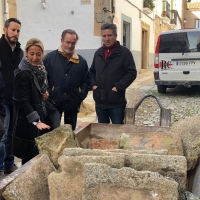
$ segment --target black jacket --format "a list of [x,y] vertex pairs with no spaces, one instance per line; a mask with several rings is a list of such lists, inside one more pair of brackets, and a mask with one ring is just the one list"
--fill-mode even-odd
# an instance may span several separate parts
[[86,60],[82,56],[78,55],[79,59],[79,63],[75,63],[62,56],[56,49],[55,51],[51,52],[45,56],[43,62],[47,71],[48,82],[50,87],[49,93],[51,98],[55,103],[56,108],[61,112],[64,110],[70,110],[68,111],[78,112],[80,105],[81,101],[83,101],[87,95],[89,90],[90,84],[90,80],[88,66]]
[[[98,88],[93,91],[93,97],[95,101],[97,107],[104,109],[121,107],[126,105],[125,92],[127,87],[136,79],[137,73],[134,60],[132,54],[129,49],[120,45],[118,41],[117,47],[109,57],[104,62],[104,51],[103,47],[99,48],[95,53],[92,64],[90,69],[91,83],[91,87],[97,84]],[[117,87],[117,92],[111,90],[113,87]]]
[[17,68],[19,63],[23,56],[23,52],[20,47],[20,43],[18,42],[17,41],[16,47],[13,52],[5,37],[4,33],[0,39],[0,63],[2,75],[4,79],[5,85],[5,103],[9,105],[12,105],[13,101],[12,99],[13,95],[13,88],[14,70]]
[[14,98],[13,109],[14,124],[13,133],[13,153],[16,157],[28,160],[32,158],[38,154],[38,150],[36,146],[34,141],[35,137],[39,136],[48,131],[45,130],[39,130],[36,126],[31,123],[37,120],[39,117],[40,121],[46,123],[42,107],[42,99],[41,94],[36,85],[34,81],[34,77],[31,71],[27,70],[21,71],[18,69],[15,71],[16,75],[14,81],[14,93],[13,100]]
[[4,102],[5,104],[4,95],[4,82],[1,72],[0,73],[0,117],[4,118],[5,117],[5,113]]
[[4,100],[4,83],[3,78],[0,71],[0,141],[1,139],[2,138],[5,131],[4,128],[4,122],[3,124],[5,115]]

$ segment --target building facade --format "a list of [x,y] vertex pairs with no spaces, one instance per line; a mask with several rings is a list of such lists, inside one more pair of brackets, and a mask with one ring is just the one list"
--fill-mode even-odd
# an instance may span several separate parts
[[[118,28],[118,39],[120,43],[130,49],[134,57],[138,72],[142,72],[148,69],[153,68],[154,64],[154,52],[157,38],[161,31],[182,28],[183,23],[182,21],[183,17],[184,19],[182,5],[187,0],[105,0],[29,0],[24,1],[20,0],[4,0],[2,5],[1,14],[5,17],[17,17],[22,23],[20,42],[23,48],[28,40],[33,37],[39,38],[44,44],[46,52],[59,48],[62,31],[69,28],[76,30],[80,38],[76,47],[78,53],[85,57],[90,67],[94,53],[102,44],[100,29],[102,23],[108,22],[115,23]],[[0,25],[2,30],[3,23],[1,20]],[[9,13],[6,15],[2,13]]]
[[197,0],[195,1],[191,0],[184,3],[184,22],[183,24],[185,28],[200,28],[200,0],[198,2]]

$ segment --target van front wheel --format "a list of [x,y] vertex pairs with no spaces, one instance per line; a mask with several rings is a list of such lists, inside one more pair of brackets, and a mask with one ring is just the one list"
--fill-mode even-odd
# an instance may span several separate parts
[[166,86],[164,85],[157,85],[157,89],[158,93],[164,93],[162,94],[166,93]]

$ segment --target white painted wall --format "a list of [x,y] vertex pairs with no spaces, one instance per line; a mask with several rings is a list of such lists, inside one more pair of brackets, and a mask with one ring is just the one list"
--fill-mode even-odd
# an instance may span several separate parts
[[[19,40],[22,45],[22,48],[24,48],[26,43],[30,38],[35,37],[40,39],[44,44],[45,50],[53,50],[58,48],[60,44],[60,40],[62,31],[69,28],[75,30],[78,34],[80,38],[77,44],[76,49],[80,51],[78,52],[85,57],[88,62],[89,66],[92,60],[93,55],[94,51],[102,45],[101,38],[100,36],[94,36],[94,0],[91,0],[91,4],[81,5],[81,0],[46,0],[46,7],[45,9],[42,7],[41,0],[25,0],[27,1],[16,0],[17,6],[18,19],[22,22],[21,34]],[[140,17],[139,12],[143,10],[143,0],[115,0],[116,9],[116,16],[119,22],[118,26],[118,39],[121,43],[121,36],[122,38],[121,29],[121,18],[122,14],[127,16],[132,19],[132,34],[131,36],[132,40],[130,50],[135,53],[138,57],[137,64],[138,68],[140,65],[141,37],[141,20],[149,25],[150,25],[150,37],[149,52],[152,56],[154,53],[154,19],[155,13],[149,15],[145,15],[144,12]],[[152,58],[148,66],[153,66]],[[74,12],[72,15],[72,11]]]
[[[131,18],[132,18],[132,36],[131,50],[140,51],[141,51],[141,36],[142,38],[141,20],[149,25],[150,25],[150,38],[149,51],[150,53],[154,53],[154,23],[153,19],[154,17],[154,13],[150,14],[151,15],[146,15],[142,12],[143,8],[143,1],[138,1],[132,0],[126,1],[128,0],[117,0],[116,9],[116,16],[118,19],[120,24],[121,22],[121,13]],[[118,40],[120,41],[122,32],[119,32],[118,35]],[[142,11],[141,18],[140,17],[139,12]],[[119,27],[119,30],[121,30],[121,27]],[[120,26],[122,25],[121,23]]]
[[[46,7],[47,8],[43,9],[40,0],[17,0],[17,8],[18,18],[22,23],[21,33],[19,42],[22,44],[22,48],[24,48],[26,43],[30,38],[35,37],[41,40],[44,44],[45,50],[52,50],[57,49],[60,44],[60,40],[62,31],[69,28],[76,31],[80,38],[76,46],[77,49],[95,49],[100,47],[101,43],[101,37],[93,37],[94,5],[94,0],[91,0],[91,4],[81,5],[81,0],[46,0]],[[74,14],[70,13],[74,10]]]
[[[46,0],[46,7],[47,8],[43,9],[40,0],[27,0],[25,1],[17,0],[17,8],[18,18],[22,23],[20,39],[23,48],[28,40],[33,37],[41,39],[44,44],[46,50],[52,50],[57,48],[60,44],[60,40],[62,31],[68,28],[74,29],[78,34],[80,38],[77,44],[76,49],[96,49],[100,47],[101,43],[101,37],[93,36],[94,26],[94,0],[91,0],[91,4],[81,5],[81,0]],[[132,18],[132,26],[133,24],[131,50],[141,51],[141,20],[148,22],[146,23],[151,25],[151,33],[150,39],[152,48],[150,48],[150,52],[153,52],[154,41],[153,40],[154,37],[153,22],[150,18],[143,14],[141,19],[139,17],[139,11],[133,6],[125,0],[117,0],[116,5],[116,16],[119,21],[119,27],[121,24],[121,13],[122,13]],[[141,0],[139,1],[131,0],[129,1],[142,10],[143,6],[143,1]],[[121,31],[118,31],[118,40],[121,41]],[[74,14],[70,13],[74,10]],[[154,17],[151,14],[150,17]],[[121,30],[120,28],[117,30]]]
[[155,10],[155,14],[156,14],[161,17],[162,16],[163,6],[163,1],[161,0],[155,0],[154,3],[156,7],[154,8]]
[[177,10],[179,14],[180,17],[182,17],[183,13],[182,14],[182,9],[183,5],[182,4],[182,0],[176,0],[175,3],[175,10]]

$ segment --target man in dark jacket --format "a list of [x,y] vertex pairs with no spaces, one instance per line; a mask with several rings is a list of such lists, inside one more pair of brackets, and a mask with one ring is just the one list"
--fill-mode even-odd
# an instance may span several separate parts
[[96,107],[96,111],[99,123],[110,123],[110,119],[113,124],[123,124],[126,103],[127,103],[125,96],[126,88],[135,80],[137,73],[134,60],[132,54],[129,49],[120,45],[120,44],[117,40],[117,33],[115,24],[103,24],[101,28],[102,38],[103,42],[103,46],[96,51],[93,60],[90,70],[91,82],[91,87],[93,91],[93,97],[95,101]]
[[[4,83],[3,78],[1,72],[0,73],[0,140],[1,140],[4,134],[5,131],[4,126],[5,109],[4,104]],[[4,148],[3,150],[4,146],[2,144],[2,142],[0,141],[0,157],[4,157]],[[0,175],[2,175],[5,173],[2,171],[0,171]]]
[[77,116],[81,103],[85,98],[87,96],[90,85],[90,80],[88,66],[86,60],[81,56],[77,54],[75,50],[75,46],[78,40],[78,35],[74,30],[68,29],[63,31],[61,37],[61,46],[56,50],[46,55],[43,62],[46,68],[48,75],[47,76],[50,88],[49,93],[49,98],[54,101],[56,107],[62,116],[63,111],[64,113],[64,124],[71,124],[73,130],[76,128]]
[[4,157],[0,156],[0,171],[4,171],[5,175],[6,174],[10,173],[16,169],[17,169],[16,165],[14,163],[14,157],[12,153],[12,133],[13,125],[12,127],[13,98],[12,100],[13,94],[13,87],[14,71],[18,66],[19,63],[23,56],[23,52],[20,47],[20,43],[18,41],[19,36],[21,27],[21,22],[15,18],[11,18],[7,20],[6,19],[3,29],[4,33],[0,39],[0,61],[1,69],[0,69],[4,80],[5,86],[5,102],[6,116],[4,120],[5,133],[1,141],[4,146],[5,144],[5,150]]
[[1,72],[0,73],[0,140],[1,140],[3,136],[5,131],[4,126],[4,122],[3,124],[5,115],[4,98],[4,83],[3,78]]

